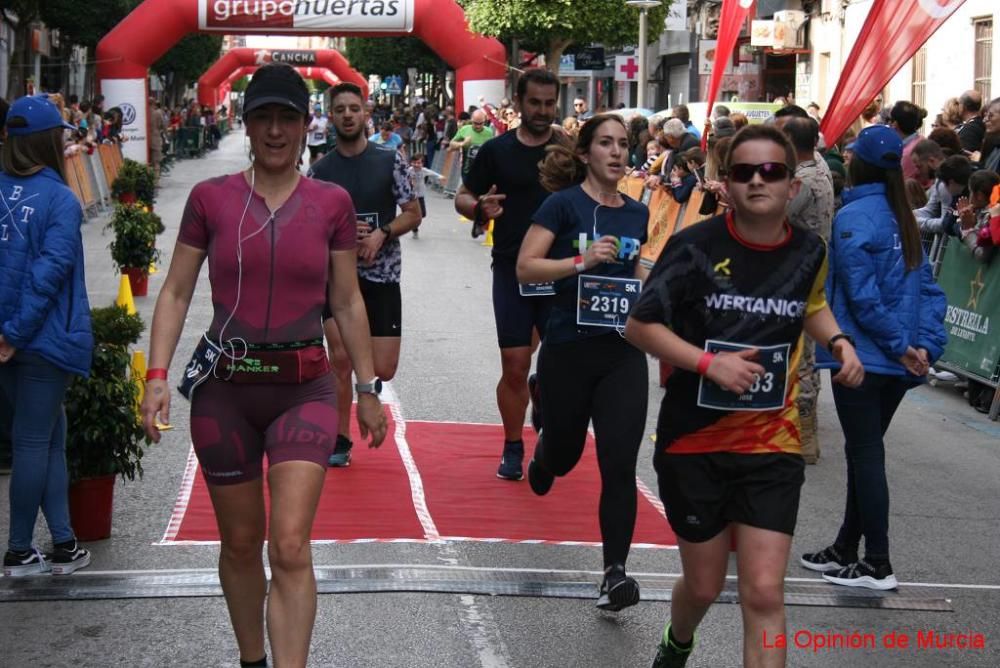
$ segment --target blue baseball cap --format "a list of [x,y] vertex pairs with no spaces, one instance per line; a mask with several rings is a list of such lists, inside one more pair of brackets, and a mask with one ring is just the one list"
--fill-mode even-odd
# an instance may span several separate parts
[[[75,126],[69,124],[64,121],[58,107],[54,104],[44,94],[34,96],[26,96],[16,99],[9,108],[6,119],[6,131],[9,136],[24,136],[58,128],[76,130]],[[15,118],[23,119],[26,123],[24,126],[19,123],[11,124]]]
[[894,129],[884,125],[873,125],[862,130],[858,135],[855,141],[845,147],[865,162],[874,166],[885,169],[901,169],[901,162],[903,151],[902,139]]

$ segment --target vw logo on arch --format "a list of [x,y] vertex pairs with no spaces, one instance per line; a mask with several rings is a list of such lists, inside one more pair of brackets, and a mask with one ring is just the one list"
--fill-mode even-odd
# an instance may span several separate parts
[[136,109],[131,103],[122,103],[118,105],[122,112],[123,117],[122,119],[123,125],[130,125],[135,121],[136,115]]

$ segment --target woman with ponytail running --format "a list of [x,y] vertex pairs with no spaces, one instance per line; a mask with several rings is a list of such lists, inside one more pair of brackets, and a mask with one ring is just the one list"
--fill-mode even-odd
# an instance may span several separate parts
[[555,298],[537,364],[543,428],[527,472],[531,488],[538,496],[548,493],[556,477],[565,476],[575,467],[583,452],[589,424],[593,422],[602,487],[599,508],[605,572],[596,606],[613,612],[639,602],[639,585],[624,572],[636,518],[636,462],[644,430],[648,397],[646,356],[623,338],[624,326],[645,272],[639,263],[640,248],[647,238],[648,209],[644,205],[618,192],[617,185],[628,166],[628,130],[618,115],[596,115],[583,126],[574,148],[551,145],[541,168],[541,183],[553,193],[534,215],[518,257],[517,276],[522,284],[554,283]]

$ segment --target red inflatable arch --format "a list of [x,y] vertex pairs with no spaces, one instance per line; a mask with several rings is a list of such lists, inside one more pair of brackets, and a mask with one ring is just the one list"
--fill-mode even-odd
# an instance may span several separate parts
[[227,52],[198,79],[198,100],[201,105],[212,106],[218,103],[219,88],[233,72],[244,67],[257,66],[276,60],[287,62],[295,66],[306,66],[329,70],[341,80],[357,84],[363,92],[366,99],[368,95],[368,86],[366,78],[356,70],[352,68],[344,56],[337,50],[277,50],[237,48]]
[[[201,101],[201,85],[199,79],[199,103],[211,106],[217,106],[225,103],[234,83],[243,77],[250,76],[259,68],[255,65],[241,67],[234,72],[216,89],[217,95],[215,101],[210,103]],[[310,67],[299,67],[295,68],[304,79],[325,81],[328,85],[333,86],[343,81],[328,68]]]
[[123,145],[126,156],[141,161],[147,160],[147,79],[149,66],[187,34],[201,32],[347,36],[361,34],[372,36],[394,36],[413,35],[420,38],[456,71],[456,107],[463,108],[481,96],[496,101],[503,96],[506,71],[506,51],[498,41],[470,32],[462,8],[453,0],[145,0],[100,41],[97,48],[97,75],[106,108],[117,105],[123,109],[125,134],[130,140]]

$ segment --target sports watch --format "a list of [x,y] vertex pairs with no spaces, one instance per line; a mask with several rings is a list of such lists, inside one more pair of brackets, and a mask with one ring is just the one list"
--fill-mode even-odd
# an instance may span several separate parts
[[382,391],[383,385],[382,380],[377,377],[367,383],[355,383],[355,389],[358,395],[365,394],[370,394],[378,397]]
[[392,232],[391,227],[389,222],[385,224],[380,226],[378,229],[385,234],[386,241],[392,240]]
[[836,334],[830,338],[827,344],[827,347],[830,353],[832,354],[834,350],[834,344],[839,340],[847,340],[853,348],[857,348],[853,337],[848,334],[842,332],[837,334]]

